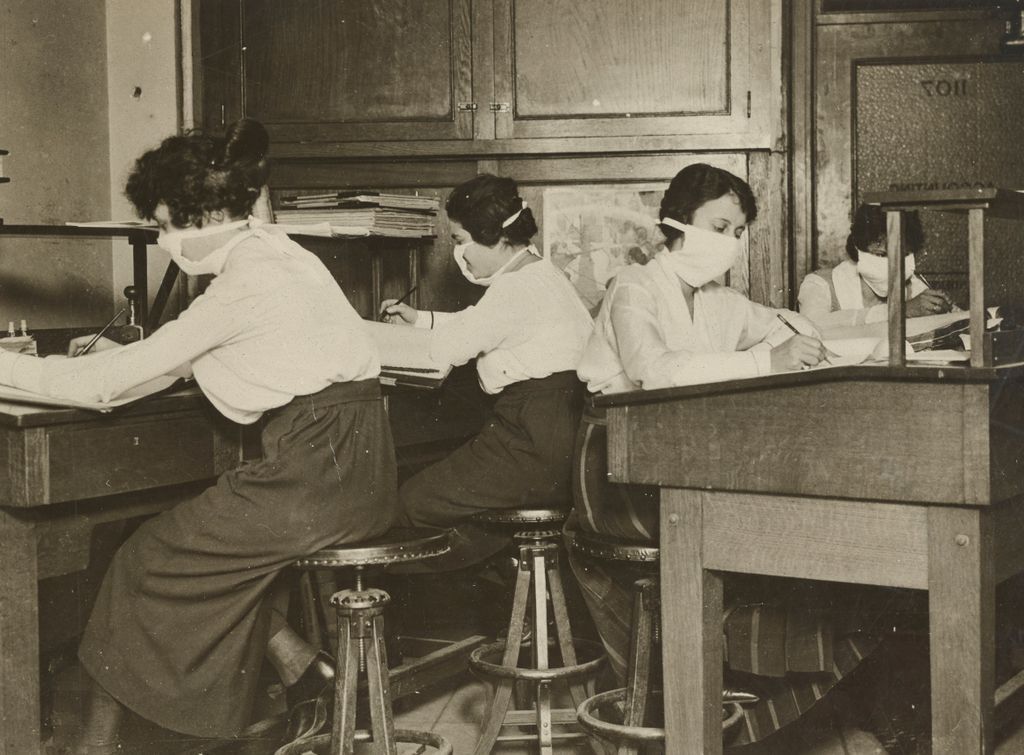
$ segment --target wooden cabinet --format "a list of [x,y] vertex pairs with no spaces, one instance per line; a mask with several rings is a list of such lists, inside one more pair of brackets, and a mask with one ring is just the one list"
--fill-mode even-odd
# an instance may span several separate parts
[[203,0],[198,9],[197,82],[202,124],[213,127],[244,114],[266,123],[276,144],[307,145],[274,154],[295,157],[377,154],[373,145],[384,145],[389,154],[492,153],[637,149],[636,138],[689,138],[660,146],[686,148],[771,146],[772,113],[778,111],[777,88],[770,87],[781,6],[777,0],[704,0],[680,3],[675,0],[411,0],[305,0],[283,3],[272,0]]
[[245,112],[267,124],[275,140],[374,141],[413,139],[471,139],[474,114],[465,106],[471,101],[470,0],[326,0],[282,3],[277,0],[243,0],[241,19],[244,62],[242,84]]
[[624,136],[747,132],[752,108],[749,64],[751,3],[741,0],[710,0],[681,3],[676,0],[649,0],[627,3],[618,0],[494,0],[494,62],[495,129],[497,138]]

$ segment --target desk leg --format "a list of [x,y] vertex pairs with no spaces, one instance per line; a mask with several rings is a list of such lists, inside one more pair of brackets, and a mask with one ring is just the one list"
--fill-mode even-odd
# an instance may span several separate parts
[[991,755],[994,745],[993,735],[995,608],[991,518],[986,510],[932,506],[928,512],[928,581],[930,636],[932,751],[934,755]]
[[0,510],[0,589],[0,755],[30,755],[40,752],[39,659],[37,571],[35,534],[31,524],[18,520],[5,510]]
[[723,647],[722,614],[722,579],[716,574],[703,569],[702,529],[704,494],[699,491],[663,488],[661,492],[660,556],[663,676],[666,741],[666,751],[680,755],[719,755],[722,751],[721,714]]

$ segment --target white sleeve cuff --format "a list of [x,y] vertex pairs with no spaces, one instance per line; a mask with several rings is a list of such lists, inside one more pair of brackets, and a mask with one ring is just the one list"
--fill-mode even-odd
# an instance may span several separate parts
[[432,329],[432,324],[434,320],[434,312],[423,310],[417,310],[417,317],[413,324],[413,327],[421,329]]
[[753,357],[758,376],[771,374],[771,349],[751,349],[747,352]]
[[4,350],[0,350],[0,384],[11,386],[13,385],[13,379],[14,365],[18,359],[19,355]]

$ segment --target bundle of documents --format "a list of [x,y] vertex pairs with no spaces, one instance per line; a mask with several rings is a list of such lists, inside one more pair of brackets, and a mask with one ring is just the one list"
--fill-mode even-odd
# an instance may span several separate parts
[[451,370],[452,364],[435,361],[430,354],[431,330],[400,325],[386,324],[373,321],[364,321],[368,334],[377,346],[382,364],[379,381],[386,385],[401,385],[424,388],[439,388]]
[[326,193],[285,196],[281,198],[279,207],[275,212],[276,223],[285,227],[326,226],[338,235],[372,235],[402,237],[428,237],[434,235],[434,220],[439,207],[439,200],[435,197],[375,193],[330,192]]

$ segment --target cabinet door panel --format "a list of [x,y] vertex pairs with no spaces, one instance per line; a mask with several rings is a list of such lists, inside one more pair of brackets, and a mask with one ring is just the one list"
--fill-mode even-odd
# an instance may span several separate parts
[[307,140],[463,139],[472,137],[472,112],[459,112],[458,105],[471,99],[469,0],[302,0],[284,3],[274,0],[243,0],[244,80],[245,113],[266,123],[276,141]]
[[748,0],[640,0],[628,4],[617,0],[495,0],[495,99],[509,104],[509,110],[497,113],[498,138],[522,138],[552,136],[591,136],[738,132],[746,130]]

